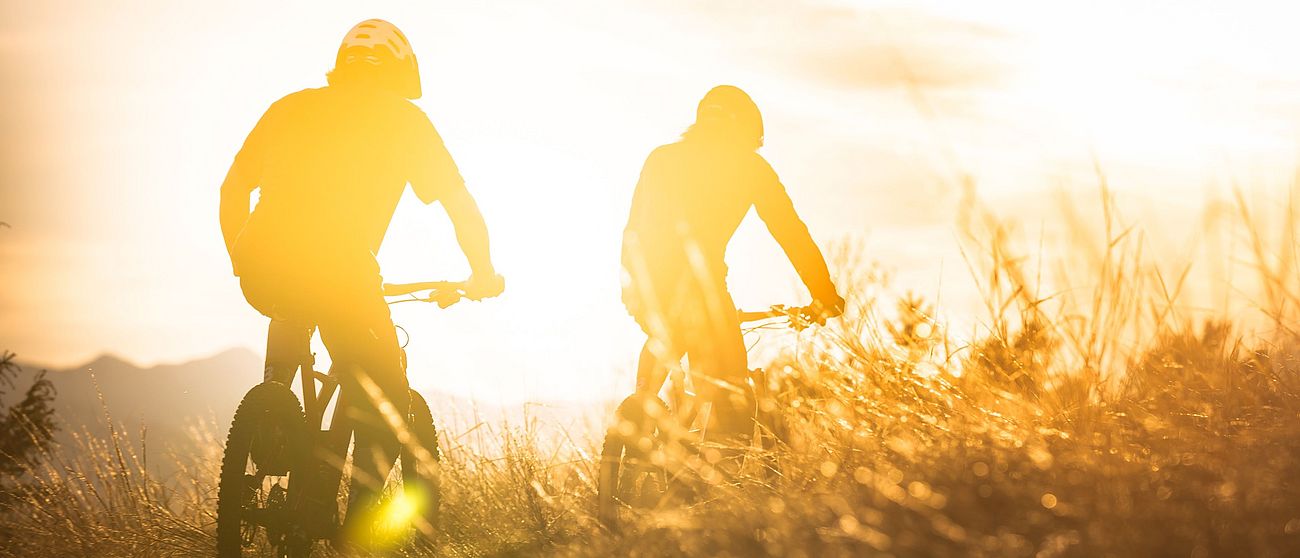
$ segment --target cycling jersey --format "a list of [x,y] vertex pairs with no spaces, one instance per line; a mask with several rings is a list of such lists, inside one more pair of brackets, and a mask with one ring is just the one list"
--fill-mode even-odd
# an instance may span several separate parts
[[645,163],[633,197],[632,208],[624,235],[622,263],[630,279],[624,289],[624,300],[634,317],[651,310],[675,315],[674,308],[719,298],[726,290],[726,267],[724,259],[727,244],[752,206],[787,255],[815,299],[826,301],[839,299],[820,250],[816,245],[771,166],[756,151],[703,140],[685,140],[655,149]]
[[402,193],[408,181],[420,200],[430,204],[451,188],[464,188],[464,182],[434,126],[418,107],[397,95],[373,88],[334,85],[292,93],[272,105],[249,135],[236,158],[259,177],[260,199],[237,239],[233,255],[237,274],[245,267],[295,269],[309,275],[331,274],[378,275],[374,260]]

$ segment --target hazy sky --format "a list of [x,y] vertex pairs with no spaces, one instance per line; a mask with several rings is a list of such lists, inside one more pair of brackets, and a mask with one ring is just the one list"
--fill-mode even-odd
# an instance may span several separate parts
[[[895,288],[943,296],[956,320],[977,320],[954,237],[958,175],[972,175],[982,198],[1034,227],[1048,219],[1060,193],[1093,190],[1092,158],[1101,161],[1134,217],[1162,222],[1174,248],[1205,201],[1240,183],[1262,197],[1282,199],[1294,174],[1300,116],[1300,37],[1292,29],[1296,16],[1269,2],[1091,2],[1068,6],[1038,2],[491,2],[325,3],[85,1],[5,2],[0,9],[0,222],[0,328],[0,344],[30,361],[72,365],[106,350],[143,363],[181,360],[236,346],[262,349],[266,321],[244,303],[222,246],[217,219],[218,186],[242,139],[269,103],[294,90],[321,85],[343,33],[361,18],[386,18],[404,29],[420,58],[425,95],[419,102],[438,127],[489,221],[498,266],[509,282],[506,297],[440,312],[423,305],[398,305],[393,317],[411,333],[412,383],[492,399],[596,397],[628,389],[640,337],[618,302],[618,249],[631,191],[645,155],[689,125],[697,98],[719,82],[740,85],[757,100],[767,119],[767,156],[821,244],[859,238],[867,257],[896,272]],[[463,277],[467,270],[441,209],[422,206],[407,194],[380,255],[386,278],[398,281]],[[744,306],[805,302],[807,296],[775,245],[752,215],[730,250],[733,292]]]

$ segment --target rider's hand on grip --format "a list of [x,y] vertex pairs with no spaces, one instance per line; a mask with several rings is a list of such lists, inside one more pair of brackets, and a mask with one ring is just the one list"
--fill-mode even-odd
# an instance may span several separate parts
[[462,297],[461,293],[455,290],[445,290],[433,293],[431,300],[437,304],[440,308],[445,309],[458,302]]
[[505,285],[505,279],[499,274],[493,274],[489,276],[473,275],[464,287],[464,296],[472,300],[479,300],[498,296],[504,291]]
[[810,321],[819,325],[824,325],[827,320],[842,315],[844,310],[845,300],[837,294],[834,294],[832,298],[814,300],[812,304],[807,307]]

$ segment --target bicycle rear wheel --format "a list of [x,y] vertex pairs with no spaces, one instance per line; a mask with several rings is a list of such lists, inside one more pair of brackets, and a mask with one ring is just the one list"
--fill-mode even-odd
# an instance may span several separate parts
[[263,532],[266,544],[274,547],[276,556],[307,556],[311,543],[298,530],[288,496],[290,476],[299,468],[308,449],[309,442],[304,414],[298,399],[288,387],[278,382],[268,381],[254,387],[244,396],[233,418],[224,451],[218,489],[216,539],[219,558],[238,558],[258,541],[258,534]]
[[437,528],[441,502],[441,478],[440,463],[441,457],[438,442],[438,431],[433,421],[428,403],[417,391],[410,390],[410,408],[408,416],[408,426],[414,438],[413,444],[403,446],[400,457],[403,487],[406,497],[412,501],[421,503],[421,515],[428,526],[417,525],[418,530],[430,532]]
[[622,507],[648,508],[657,504],[667,490],[667,473],[662,463],[655,463],[655,455],[662,450],[661,432],[672,420],[667,406],[657,397],[634,395],[624,400],[616,412],[615,424],[607,431],[603,444],[598,474],[598,519],[609,529],[616,529],[619,511]]

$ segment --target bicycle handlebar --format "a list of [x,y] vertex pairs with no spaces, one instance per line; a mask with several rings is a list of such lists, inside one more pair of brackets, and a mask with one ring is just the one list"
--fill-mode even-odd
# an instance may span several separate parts
[[787,307],[783,305],[773,305],[766,311],[738,311],[738,318],[741,323],[753,322],[773,318],[789,318],[790,326],[797,330],[802,330],[814,322],[814,315],[811,307],[807,306],[801,307]]
[[414,293],[420,291],[428,290],[440,292],[445,291],[461,291],[465,286],[466,282],[436,281],[428,282],[400,283],[386,283],[382,285],[384,296],[399,296]]
[[[464,291],[467,282],[432,281],[428,282],[401,283],[393,284],[385,283],[382,287],[384,296],[392,297],[406,295],[413,295],[411,298],[392,301],[388,304],[413,301],[428,302],[434,302],[444,309],[460,301],[465,296]],[[428,296],[423,297],[413,296],[420,291],[430,291]]]
[[758,321],[771,318],[782,317],[788,315],[785,311],[774,308],[763,311],[746,311],[742,310],[738,311],[739,322],[744,323]]

